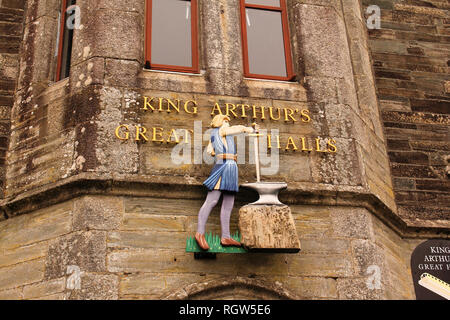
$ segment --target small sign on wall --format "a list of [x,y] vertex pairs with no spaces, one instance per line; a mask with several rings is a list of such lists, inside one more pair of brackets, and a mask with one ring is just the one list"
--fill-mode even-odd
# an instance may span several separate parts
[[429,240],[419,245],[413,252],[411,258],[411,268],[414,286],[417,300],[450,300],[450,240]]

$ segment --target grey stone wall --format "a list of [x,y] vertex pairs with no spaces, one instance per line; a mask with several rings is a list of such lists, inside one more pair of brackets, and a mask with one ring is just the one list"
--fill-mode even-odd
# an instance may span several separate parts
[[[321,190],[336,199],[336,194],[371,195],[374,202],[382,203],[391,211],[396,211],[385,148],[372,82],[372,77],[360,7],[358,1],[308,3],[304,1],[288,1],[294,62],[297,78],[295,82],[275,82],[245,79],[242,73],[242,54],[240,49],[238,0],[222,1],[200,1],[200,57],[202,73],[198,75],[165,73],[143,70],[144,0],[133,3],[118,1],[109,2],[87,1],[81,4],[81,29],[75,30],[71,77],[67,80],[52,84],[52,52],[54,45],[57,2],[29,1],[25,28],[21,75],[12,116],[13,127],[9,152],[5,203],[14,198],[21,197],[81,179],[113,179],[182,184],[199,185],[208,172],[191,165],[181,171],[165,162],[170,153],[170,145],[122,143],[114,135],[114,128],[121,124],[142,124],[150,127],[163,123],[169,127],[180,125],[175,121],[139,110],[145,96],[195,99],[202,110],[213,107],[214,102],[245,103],[273,107],[286,107],[309,110],[313,121],[303,125],[266,121],[263,127],[279,129],[285,140],[294,134],[310,137],[334,138],[339,146],[339,152],[335,154],[284,152],[279,178],[287,179],[293,191]],[[203,111],[195,120],[202,120],[206,125],[210,120],[209,113]],[[245,168],[241,179],[248,180],[252,176]],[[157,154],[161,161],[148,162],[153,154]],[[249,124],[253,119],[240,119],[236,123]],[[178,177],[166,179],[169,172]],[[293,175],[297,167],[303,173]]]
[[[185,252],[186,238],[195,232],[197,213],[203,199],[169,199],[142,197],[84,196],[41,210],[0,222],[0,248],[3,253],[0,257],[0,299],[197,299],[222,298],[297,299],[415,299],[409,262],[412,250],[425,239],[403,239],[364,208],[316,205],[296,205],[291,207],[298,234],[302,243],[302,253],[295,254],[219,254],[216,260],[194,260],[193,254]],[[216,232],[221,229],[218,211],[214,210],[208,222],[206,230]],[[246,202],[239,201],[232,215],[231,226],[233,231],[237,229],[239,207]],[[380,275],[379,287],[371,279],[370,266],[378,268]],[[78,276],[79,288],[71,285]]]
[[[82,27],[74,32],[74,44],[70,77],[57,83],[53,82],[58,0],[29,0],[26,4],[20,66],[11,115],[11,132],[6,164],[5,198],[1,200],[0,237],[0,293],[1,298],[115,299],[246,297],[310,299],[414,299],[409,267],[409,254],[422,240],[435,237],[448,238],[448,221],[444,219],[414,227],[397,208],[383,129],[376,88],[370,49],[374,50],[374,42],[369,40],[359,0],[287,0],[293,60],[296,77],[292,82],[263,81],[243,78],[238,0],[199,1],[200,75],[144,71],[144,1],[80,1]],[[299,255],[263,255],[219,256],[217,261],[194,261],[192,256],[184,252],[185,239],[195,231],[197,212],[206,193],[201,185],[212,166],[195,164],[175,165],[170,160],[171,144],[116,139],[114,129],[121,124],[160,127],[166,132],[172,128],[192,129],[194,120],[202,121],[204,129],[211,119],[210,111],[216,102],[309,110],[312,122],[263,121],[263,128],[279,129],[285,148],[287,137],[334,138],[339,149],[337,153],[308,152],[280,150],[280,171],[264,179],[286,181],[289,186],[280,199],[292,208],[303,250]],[[199,115],[142,111],[143,96],[198,101]],[[378,266],[382,275],[380,289],[372,290],[366,284],[369,266]],[[74,290],[67,285],[73,278],[68,268],[76,265],[81,271],[81,288]],[[254,180],[254,166],[240,165],[240,182]],[[255,196],[244,192],[239,195],[236,210]],[[219,219],[213,214],[208,230],[219,230]],[[252,117],[233,119],[233,123],[251,125]],[[236,228],[237,217],[234,213],[231,227]]]
[[[21,44],[23,12],[25,0],[18,1],[5,0],[0,3],[0,187],[3,191],[5,184],[6,168],[5,164],[6,160],[6,153],[8,148],[10,131],[10,123],[11,109],[13,105],[15,89],[19,71],[19,52]],[[2,191],[0,198],[5,197]]]
[[410,225],[418,226],[437,225],[449,226],[450,186],[449,175],[450,145],[448,137],[450,105],[450,77],[448,73],[450,50],[450,38],[448,30],[450,4],[446,1],[363,1],[365,5],[373,4],[381,7],[381,29],[369,30],[370,46],[375,71],[377,92],[380,102],[394,184],[395,195],[399,208],[399,215]]

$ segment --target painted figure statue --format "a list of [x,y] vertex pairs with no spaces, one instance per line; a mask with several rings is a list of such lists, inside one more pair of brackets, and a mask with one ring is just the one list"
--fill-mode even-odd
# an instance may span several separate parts
[[211,126],[213,129],[207,151],[213,156],[215,156],[215,164],[209,177],[203,183],[209,190],[205,201],[199,212],[198,219],[198,229],[195,238],[199,246],[204,250],[208,250],[209,246],[205,238],[205,229],[206,223],[211,211],[218,203],[221,196],[223,197],[220,216],[221,224],[221,242],[222,246],[242,246],[239,242],[231,238],[229,227],[231,214],[234,204],[235,196],[239,189],[238,182],[238,173],[236,149],[233,135],[244,133],[254,133],[253,128],[240,125],[232,126],[229,125],[230,118],[225,115],[216,115],[211,122]]

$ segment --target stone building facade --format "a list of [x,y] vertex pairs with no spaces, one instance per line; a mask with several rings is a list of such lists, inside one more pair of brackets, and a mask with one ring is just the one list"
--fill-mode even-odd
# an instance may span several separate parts
[[[425,240],[435,238],[448,239],[450,233],[449,140],[450,85],[449,66],[449,3],[445,0],[286,0],[294,74],[293,81],[270,81],[244,77],[239,0],[198,1],[199,74],[165,72],[145,69],[145,0],[80,0],[81,27],[74,31],[70,77],[54,82],[55,58],[60,0],[0,0],[0,168],[2,185],[0,227],[0,299],[167,299],[225,298],[290,299],[415,299],[409,259],[414,248]],[[264,128],[280,130],[280,169],[263,179],[288,182],[288,189],[279,196],[292,210],[303,251],[298,254],[219,254],[215,260],[197,260],[185,251],[186,237],[195,234],[198,211],[206,194],[202,184],[212,167],[205,164],[175,164],[171,161],[172,143],[160,140],[159,134],[171,132],[172,128],[194,130],[194,121],[202,121],[204,130],[211,119],[211,110],[217,102],[219,107],[249,105],[284,110],[307,110],[309,117],[297,116],[260,121]],[[159,101],[180,101],[198,109],[172,113],[144,110],[146,96]],[[373,4],[381,8],[381,29],[368,30],[366,8]],[[239,194],[232,219],[232,229],[237,229],[237,210],[255,196],[245,191]],[[254,165],[240,164],[240,181],[254,181]],[[121,125],[129,126],[132,139],[118,139],[114,132]],[[372,265],[380,271],[380,286],[368,286]],[[147,127],[150,139],[135,141],[135,126]],[[216,211],[208,221],[208,230],[219,231],[220,222]],[[232,122],[247,125],[256,120],[250,116],[233,118]],[[325,152],[330,138],[335,142],[337,152]],[[72,280],[80,275],[79,288]]]

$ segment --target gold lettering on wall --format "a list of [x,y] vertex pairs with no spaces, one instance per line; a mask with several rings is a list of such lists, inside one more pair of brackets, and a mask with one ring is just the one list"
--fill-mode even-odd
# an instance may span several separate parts
[[153,134],[152,141],[155,142],[164,142],[164,141],[162,137],[163,133],[163,128],[158,127],[154,127],[156,128],[153,128]]
[[249,105],[239,104],[236,106],[241,108],[241,118],[247,118],[246,108],[247,109],[251,108],[250,107]]
[[294,110],[290,108],[284,108],[285,122],[291,122],[289,121],[297,122],[296,118],[294,116]]
[[[223,115],[220,105],[217,103],[216,103],[213,108],[211,114],[213,116],[217,115],[217,114]],[[218,111],[218,112],[216,115],[216,111]]]
[[[293,136],[286,137],[282,137],[279,135],[269,135],[267,137],[267,146],[268,150],[272,150],[273,148],[282,149],[281,144],[285,145],[284,151],[293,151],[326,153],[337,153],[338,151],[336,140],[331,138],[326,139],[318,137],[316,138],[301,137],[297,138]],[[137,124],[133,129],[135,133],[133,137],[134,140],[143,142],[150,141],[160,143],[174,144],[187,143],[191,143],[194,131],[190,129],[178,129],[172,128],[167,130],[161,127],[156,127],[148,128]],[[130,140],[132,131],[129,125],[118,125],[115,130],[115,134],[116,138],[122,141]],[[326,142],[326,147],[323,146]],[[314,145],[314,148],[310,147]]]
[[336,144],[337,144],[335,139],[330,139],[330,141],[329,139],[327,143],[328,145],[328,151],[331,153],[337,153],[338,150]]
[[[186,113],[191,114],[197,114],[198,110],[198,106],[196,101],[192,100],[188,101],[186,101],[184,105],[184,109]],[[188,107],[191,105],[191,108]]]
[[184,129],[185,134],[184,137],[183,143],[190,143],[189,136],[191,135],[188,133],[192,132],[193,135],[193,130],[190,130]]
[[277,149],[281,149],[280,138],[281,137],[277,135],[276,137],[277,145]]
[[141,139],[140,140],[141,135],[143,137],[145,141],[149,141],[149,140],[145,135],[145,134],[147,131],[148,130],[144,127],[138,126],[136,126],[136,141],[140,141]]
[[273,114],[273,109],[275,108],[271,107],[269,109],[269,113],[270,119],[275,121],[280,120],[281,116],[281,112],[280,108],[276,108],[278,113],[278,117],[275,117]]
[[[214,102],[210,115],[214,116],[218,114],[227,116],[237,119],[248,119],[248,121],[262,121],[267,120],[273,122],[280,122],[284,125],[303,124],[311,123],[313,121],[310,111],[306,109],[291,107],[280,108],[271,106],[267,107],[254,104],[223,102]],[[122,141],[133,140],[144,143],[150,141],[156,143],[172,144],[191,143],[192,138],[194,131],[190,129],[180,129],[157,127],[147,127],[140,125],[121,124],[117,126],[114,133],[116,138]],[[299,152],[338,153],[338,145],[335,139],[331,138],[313,137],[302,137],[275,135],[267,134],[267,147],[269,151],[275,148],[287,151]],[[150,97],[144,96],[141,110],[145,112],[171,114],[182,114],[194,116],[198,114],[199,110],[206,110],[203,108],[199,109],[196,99],[184,101],[182,99],[159,97]]]
[[[129,127],[126,125],[121,125],[117,127],[115,131],[115,135],[118,139],[123,140],[128,140],[129,138]],[[120,133],[119,134],[121,128],[125,128],[126,129],[125,133],[125,137],[121,136]]]
[[258,114],[262,115],[261,116],[260,119],[263,120],[264,120],[266,119],[265,114],[265,108],[264,106],[258,107],[254,105],[252,107],[253,115],[253,119],[258,119]]
[[171,101],[173,100],[167,99],[167,112],[170,113],[171,113],[170,107],[172,106],[173,109],[177,111],[177,113],[180,113],[180,100],[177,99],[176,101],[176,105]]
[[302,142],[302,151],[306,152],[310,152],[313,151],[312,149],[307,147],[307,145],[306,138],[304,137],[301,138]]
[[301,118],[302,122],[308,123],[311,122],[311,118],[309,114],[309,110],[305,109],[301,110]]
[[315,139],[316,143],[316,151],[321,153],[325,153],[329,151],[327,150],[322,150],[320,145],[321,139],[319,138],[317,138]]
[[[172,144],[170,143],[175,144],[179,144],[180,142],[179,137],[178,137],[176,129],[172,129],[169,134],[169,139],[168,137],[167,143]],[[176,139],[174,140],[173,141],[173,136]]]
[[230,103],[226,103],[226,115],[230,117],[230,113],[236,118],[238,117],[235,111],[236,110],[236,106],[234,104]]
[[291,145],[293,148],[292,150],[297,151],[298,149],[294,141],[294,138],[293,137],[289,137],[288,140],[287,146],[286,146],[285,150],[291,150]]
[[151,102],[155,99],[153,98],[144,97],[144,105],[142,109],[145,110],[150,110],[147,108],[149,108],[153,111],[155,111],[155,109],[151,104]]
[[182,112],[181,106],[183,106],[183,111],[188,114],[196,115],[198,113],[198,109],[197,102],[193,100],[186,101],[183,105],[182,102],[180,99],[173,99],[160,97],[155,101],[156,97],[151,97],[151,98],[144,96],[144,101],[143,106],[140,110],[155,112],[155,111],[162,112],[166,111],[168,113],[176,112],[178,114]]

